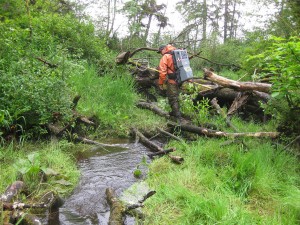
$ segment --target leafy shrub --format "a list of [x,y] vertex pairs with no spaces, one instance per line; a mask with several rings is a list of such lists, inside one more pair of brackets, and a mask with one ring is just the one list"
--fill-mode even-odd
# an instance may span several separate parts
[[[81,65],[81,61],[89,60],[89,62],[97,65],[97,72],[103,74],[113,70],[112,65],[114,56],[105,45],[105,40],[98,38],[95,34],[94,26],[86,20],[81,21],[77,19],[72,11],[72,5],[68,3],[68,7],[60,5],[60,1],[30,1],[28,5],[19,1],[5,1],[1,6],[6,7],[7,12],[3,13],[1,8],[0,11],[3,16],[0,19],[0,109],[5,113],[4,118],[0,124],[0,129],[3,134],[12,132],[11,127],[17,128],[18,132],[25,132],[30,136],[34,133],[41,134],[45,132],[40,126],[58,119],[54,114],[59,115],[59,118],[63,122],[70,119],[71,114],[72,94],[71,88],[67,85],[66,80],[73,74],[77,74],[83,72]],[[26,10],[29,9],[30,13]]]
[[272,87],[272,96],[273,98],[269,103],[267,107],[267,111],[275,115],[279,122],[279,130],[289,133],[296,134],[300,134],[300,120],[299,116],[300,104],[300,76],[299,78],[300,70],[300,41],[299,37],[291,37],[289,40],[277,37],[273,37],[269,40],[273,43],[269,48],[262,53],[248,58],[248,60],[254,61],[261,70],[260,76],[263,77],[271,75]]
[[180,99],[181,109],[182,113],[189,117],[193,118],[193,122],[200,125],[209,122],[209,108],[210,110],[209,99],[205,98],[196,104],[195,105],[194,99],[197,95],[199,88],[196,86],[192,85],[188,85],[186,86],[185,87],[187,92],[191,92],[193,94],[189,94],[181,93],[180,95]]

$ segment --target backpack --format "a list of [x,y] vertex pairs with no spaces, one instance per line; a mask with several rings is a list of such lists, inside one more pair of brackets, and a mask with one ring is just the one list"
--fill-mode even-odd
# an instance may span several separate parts
[[176,80],[179,84],[180,84],[185,81],[193,78],[193,74],[190,64],[189,58],[186,50],[184,49],[177,49],[166,53],[172,55],[175,71],[171,76],[171,78],[169,74],[169,78]]

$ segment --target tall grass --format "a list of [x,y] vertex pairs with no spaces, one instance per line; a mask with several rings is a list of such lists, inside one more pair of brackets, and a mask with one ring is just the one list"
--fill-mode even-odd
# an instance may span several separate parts
[[154,116],[153,113],[138,109],[135,105],[140,97],[135,90],[134,78],[125,70],[120,68],[111,69],[113,70],[109,73],[101,76],[98,75],[95,67],[90,65],[84,65],[78,73],[74,73],[69,79],[69,83],[74,87],[74,91],[82,97],[76,109],[84,115],[95,116],[100,120],[100,126],[102,134],[106,134],[104,130],[110,129],[110,132],[115,132],[119,135],[128,135],[130,128],[134,126],[146,129],[154,129],[155,125],[158,125],[162,119]]
[[221,145],[226,140],[200,138],[196,141],[188,145],[176,142],[168,144],[177,148],[176,155],[181,154],[185,160],[184,164],[180,166],[172,164],[167,158],[161,158],[156,160],[151,164],[148,182],[158,193],[145,202],[145,210],[147,214],[145,224],[273,224],[299,224],[300,214],[300,189],[299,160],[266,140],[243,139],[248,148],[242,144]]

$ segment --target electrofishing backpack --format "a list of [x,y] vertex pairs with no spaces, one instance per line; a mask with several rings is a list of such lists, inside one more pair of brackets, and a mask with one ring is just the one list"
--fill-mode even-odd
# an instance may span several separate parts
[[186,50],[184,49],[177,49],[172,51],[168,54],[172,54],[175,71],[176,81],[180,84],[185,81],[193,78],[193,74],[190,64],[189,58]]

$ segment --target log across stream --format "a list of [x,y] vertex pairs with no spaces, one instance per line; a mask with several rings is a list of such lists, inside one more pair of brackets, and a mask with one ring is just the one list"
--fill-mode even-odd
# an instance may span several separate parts
[[[106,149],[93,147],[78,158],[78,164],[81,174],[79,183],[70,197],[66,199],[64,204],[57,213],[54,212],[42,219],[43,224],[50,225],[74,225],[91,224],[96,225],[103,224],[107,224],[109,219],[110,209],[106,199],[105,189],[110,187],[115,190],[115,191],[118,196],[131,185],[141,180],[134,177],[133,173],[137,166],[141,163],[142,159],[149,151],[146,147],[139,143],[136,144],[127,140],[111,140],[110,144],[116,144],[116,147],[106,147]],[[134,224],[134,219],[131,217],[126,217],[125,222],[126,225]],[[146,174],[147,167],[139,167],[143,172],[143,174]]]

